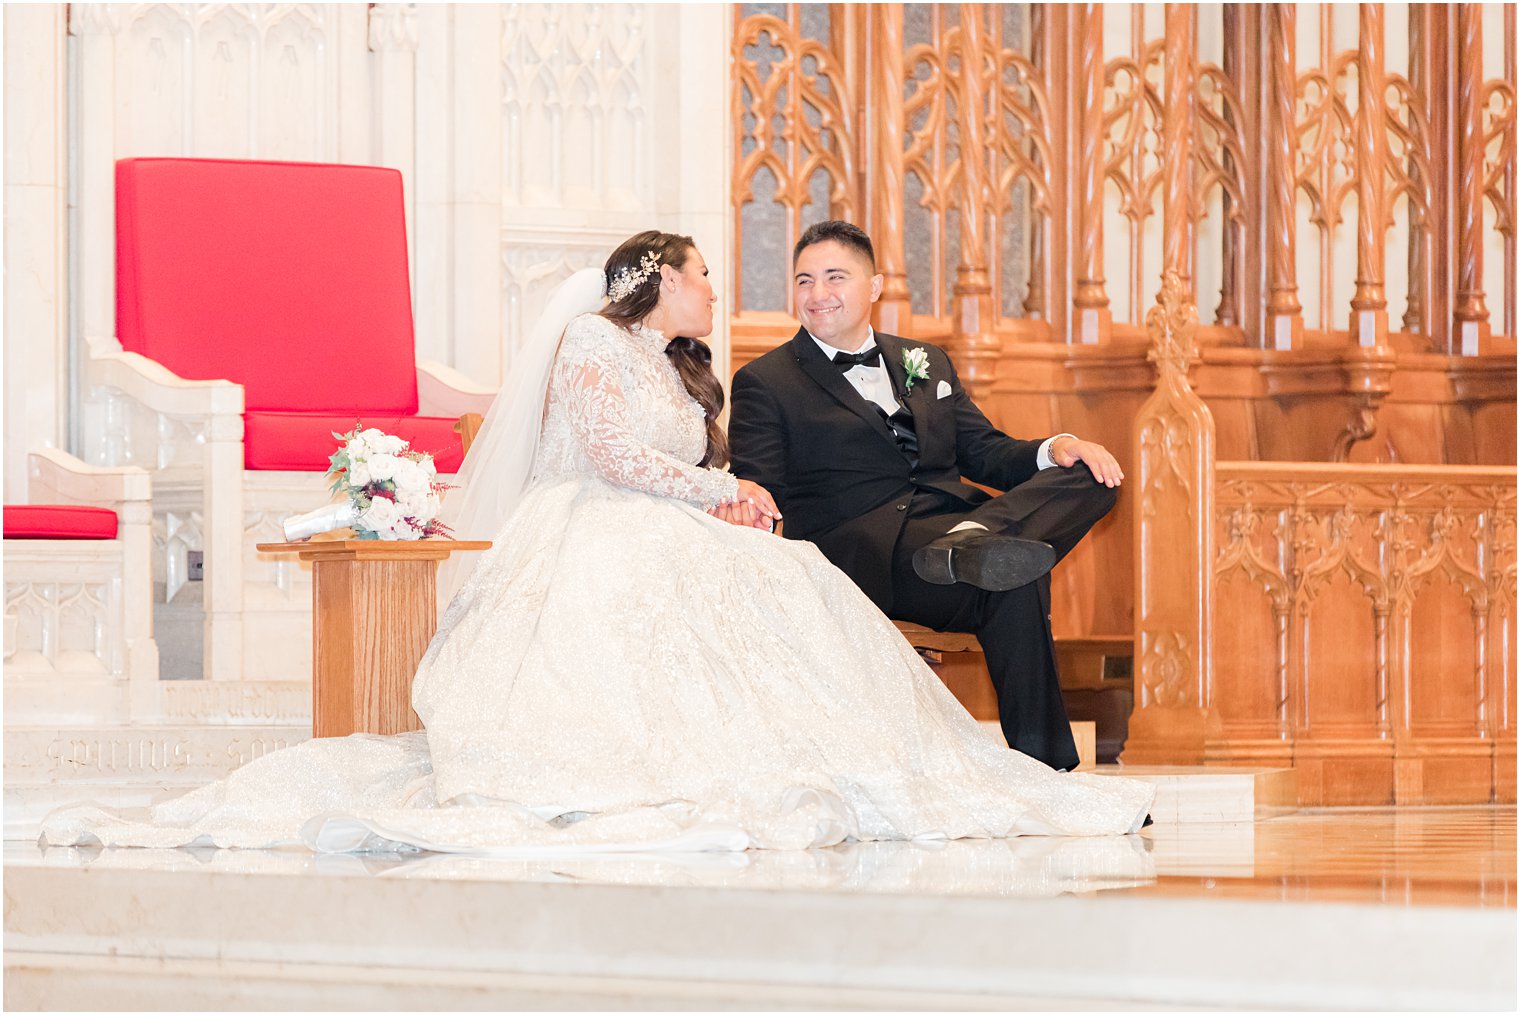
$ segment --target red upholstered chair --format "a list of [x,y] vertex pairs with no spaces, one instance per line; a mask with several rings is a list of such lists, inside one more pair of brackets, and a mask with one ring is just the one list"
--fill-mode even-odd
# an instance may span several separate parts
[[[293,562],[259,559],[252,544],[278,538],[279,519],[327,500],[323,476],[338,433],[361,423],[406,437],[416,449],[433,452],[442,473],[454,471],[461,458],[454,422],[465,411],[484,411],[493,395],[444,366],[416,362],[400,173],[378,167],[191,159],[126,159],[117,163],[117,340],[92,340],[87,376],[86,453],[92,462],[143,465],[154,472],[155,580],[162,583],[159,627],[166,672],[174,676],[289,681],[310,677],[310,580]],[[192,587],[202,553],[204,582]]]
[[144,469],[95,467],[51,448],[28,456],[29,505],[4,505],[4,647],[5,723],[8,731],[40,726],[117,724],[157,710],[158,658],[152,627],[150,479]]

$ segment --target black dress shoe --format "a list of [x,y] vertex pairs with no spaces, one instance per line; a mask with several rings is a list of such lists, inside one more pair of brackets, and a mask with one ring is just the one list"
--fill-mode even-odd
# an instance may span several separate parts
[[964,582],[988,591],[1001,592],[1021,587],[1045,575],[1055,564],[1055,554],[1051,546],[1043,542],[992,533],[984,529],[963,529],[940,537],[916,551],[913,558],[914,572],[926,582],[943,585]]

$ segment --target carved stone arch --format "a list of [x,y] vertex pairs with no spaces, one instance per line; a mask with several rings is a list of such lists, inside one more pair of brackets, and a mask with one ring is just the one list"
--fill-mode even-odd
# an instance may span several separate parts
[[[274,157],[319,159],[335,157],[336,149],[329,124],[336,119],[336,97],[323,56],[331,44],[328,25],[301,5],[266,13],[261,26],[263,57],[260,75],[260,91],[253,117],[261,132],[257,140],[261,149]],[[271,131],[288,131],[294,124],[304,124],[304,137],[293,133],[276,134]]]
[[609,100],[606,107],[608,124],[607,136],[614,152],[624,152],[637,157],[626,160],[622,157],[607,160],[607,165],[613,174],[603,191],[610,195],[622,195],[621,203],[630,208],[647,207],[653,203],[647,166],[649,161],[643,156],[648,146],[648,111],[645,104],[645,89],[636,67],[630,65],[620,68],[610,84]]
[[646,10],[644,4],[619,4],[608,7],[610,15],[604,23],[601,42],[617,67],[624,69],[636,68],[642,64],[646,38]]

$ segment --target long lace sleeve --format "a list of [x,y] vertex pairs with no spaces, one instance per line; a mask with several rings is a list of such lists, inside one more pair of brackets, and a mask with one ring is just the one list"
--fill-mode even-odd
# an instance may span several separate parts
[[[618,348],[616,332],[609,323],[588,315],[573,322],[566,332],[555,369],[554,393],[563,402],[573,433],[592,468],[607,482],[646,493],[682,500],[704,510],[737,497],[737,478],[724,470],[706,468],[683,461],[648,444],[638,436],[625,392],[620,358],[627,354]],[[671,406],[673,412],[694,411],[693,405]]]

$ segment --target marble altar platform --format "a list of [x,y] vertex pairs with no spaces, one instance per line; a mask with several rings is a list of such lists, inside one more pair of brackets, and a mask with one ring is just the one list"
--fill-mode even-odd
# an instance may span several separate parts
[[[111,807],[142,807],[167,794],[180,793],[222,777],[256,757],[310,738],[311,724],[273,721],[262,712],[242,722],[137,724],[129,726],[30,727],[6,726],[4,741],[4,839],[35,838],[43,816],[56,807],[87,800]],[[1151,812],[1157,823],[1211,823],[1243,821],[1285,812],[1296,803],[1296,779],[1291,769],[1141,767],[1102,765],[1092,770],[1101,775],[1121,775],[1153,782],[1158,792]],[[1003,741],[996,723],[983,723],[989,736]]]
[[31,841],[8,841],[4,851],[6,1009],[791,1009],[1513,1009],[1516,1003],[1515,810],[1512,806],[1299,811],[1247,821],[1158,824],[1136,836],[1095,839],[1032,838],[994,842],[860,844],[810,852],[504,860],[435,855],[316,856],[285,851],[41,849]]

